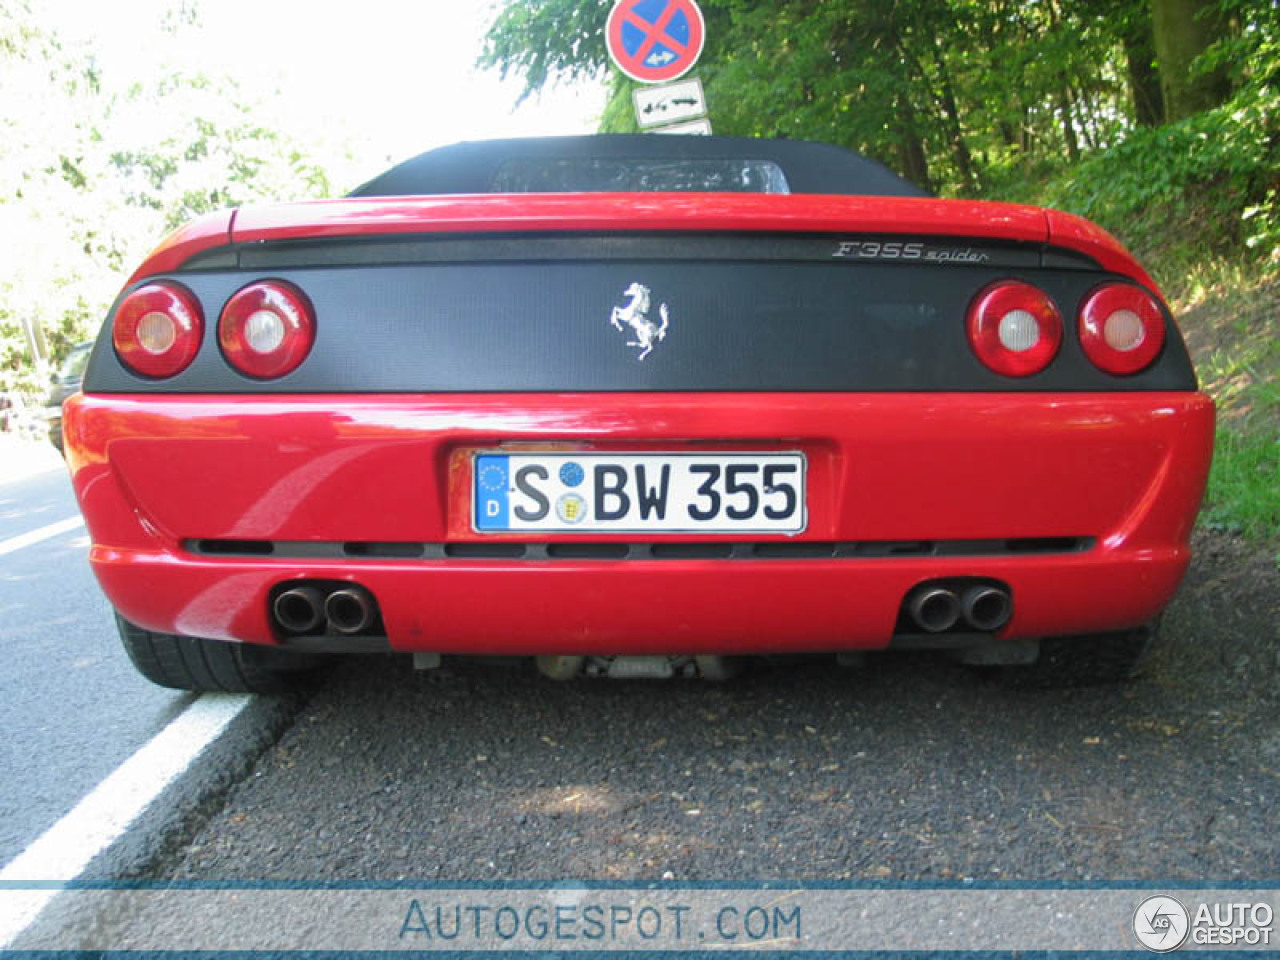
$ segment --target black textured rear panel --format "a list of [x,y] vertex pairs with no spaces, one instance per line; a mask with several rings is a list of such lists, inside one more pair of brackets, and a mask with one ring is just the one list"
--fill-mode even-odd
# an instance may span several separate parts
[[[1092,288],[1112,277],[1095,270],[979,265],[749,259],[685,260],[617,257],[597,260],[431,262],[196,271],[173,276],[196,292],[206,312],[206,343],[189,370],[159,384],[134,376],[118,364],[107,337],[96,352],[84,384],[87,392],[284,393],[306,392],[791,391],[1194,390],[1195,376],[1175,326],[1168,322],[1167,346],[1157,364],[1137,377],[1119,378],[1103,374],[1085,360],[1075,336],[1076,307]],[[244,284],[266,277],[284,278],[304,289],[316,307],[318,332],[314,352],[294,374],[264,384],[238,375],[224,362],[216,343],[216,317],[229,296]],[[965,312],[972,298],[985,284],[1010,277],[1038,284],[1055,299],[1067,323],[1060,357],[1042,374],[1017,381],[991,373],[972,355],[965,332]],[[649,289],[648,320],[659,325],[666,310],[666,334],[642,361],[633,328],[614,329],[611,312],[628,304],[634,283]]]

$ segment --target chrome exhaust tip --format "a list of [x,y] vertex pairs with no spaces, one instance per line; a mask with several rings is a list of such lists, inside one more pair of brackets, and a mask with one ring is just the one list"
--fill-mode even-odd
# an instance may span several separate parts
[[321,625],[324,615],[324,600],[320,591],[313,587],[295,587],[280,593],[276,598],[273,605],[273,614],[278,625],[291,632],[300,634],[312,632]]
[[961,610],[960,600],[954,592],[946,588],[925,586],[917,589],[908,597],[907,612],[914,623],[925,632],[936,633],[943,632],[953,627],[959,621]]
[[330,626],[338,632],[349,635],[361,633],[371,625],[375,618],[375,608],[372,596],[363,587],[353,586],[331,592],[324,603],[324,612]]
[[1004,588],[989,586],[974,586],[965,591],[961,600],[962,613],[967,625],[980,632],[996,632],[1005,626],[1011,617],[1012,603],[1009,593]]

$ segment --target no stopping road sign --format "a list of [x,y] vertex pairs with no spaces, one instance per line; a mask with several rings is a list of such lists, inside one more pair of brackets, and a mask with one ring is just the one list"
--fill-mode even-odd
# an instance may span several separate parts
[[609,14],[606,32],[608,50],[612,59],[623,73],[640,83],[660,83],[678,78],[692,68],[700,56],[705,38],[705,28],[701,12],[694,0],[618,0]]

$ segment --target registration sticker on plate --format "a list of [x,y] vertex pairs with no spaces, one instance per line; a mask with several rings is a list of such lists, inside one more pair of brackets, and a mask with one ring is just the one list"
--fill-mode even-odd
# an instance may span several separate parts
[[583,453],[484,453],[473,456],[473,520],[476,531],[493,533],[517,531],[647,533],[800,533],[806,528],[806,461],[803,452],[593,454]]

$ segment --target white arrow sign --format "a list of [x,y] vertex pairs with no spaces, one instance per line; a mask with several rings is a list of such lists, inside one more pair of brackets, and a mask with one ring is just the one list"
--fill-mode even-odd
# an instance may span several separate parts
[[633,101],[638,125],[643,129],[669,124],[704,116],[707,112],[706,101],[700,80],[696,77],[660,85],[637,87],[633,92]]

